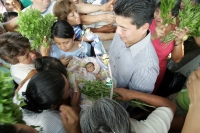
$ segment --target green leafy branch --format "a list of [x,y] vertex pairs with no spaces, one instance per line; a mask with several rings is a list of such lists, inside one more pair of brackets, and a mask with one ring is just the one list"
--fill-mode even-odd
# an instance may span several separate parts
[[[49,40],[51,36],[51,27],[52,27],[54,22],[55,22],[57,18],[53,15],[52,14],[48,14],[44,16],[42,16],[40,11],[33,9],[28,9],[24,12],[19,12],[18,17],[17,23],[19,26],[20,27],[16,30],[19,32],[24,36],[28,38],[29,40],[33,40],[31,42],[32,46],[31,44],[32,49],[38,49],[43,43],[44,36],[46,36],[47,40]],[[47,43],[43,44],[47,47],[48,46]]]
[[14,92],[14,87],[13,80],[10,76],[10,73],[3,73],[1,70],[0,73],[0,105],[0,124],[6,124],[13,123],[11,124],[18,123],[25,123],[22,120],[22,113],[20,109],[19,111],[19,106],[18,106],[12,102],[12,96]]
[[163,25],[165,25],[169,23],[172,23],[172,20],[169,16],[169,15],[174,7],[175,7],[176,1],[177,0],[160,0],[161,4],[160,3],[161,16],[163,20]]
[[[189,31],[188,36],[193,36],[200,37],[200,5],[197,5],[193,6],[190,1],[191,0],[185,0],[185,6],[183,10],[179,11],[179,13],[178,17],[180,22],[178,26],[178,28],[184,29],[185,27],[189,28],[190,32]],[[170,32],[168,35],[161,39],[162,42],[166,43],[170,42],[176,38],[176,36],[172,33],[174,32]]]

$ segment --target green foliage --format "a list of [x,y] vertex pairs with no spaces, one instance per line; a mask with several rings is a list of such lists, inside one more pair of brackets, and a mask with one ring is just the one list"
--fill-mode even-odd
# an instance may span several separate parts
[[[31,42],[32,46],[31,44],[32,49],[38,49],[43,43],[44,36],[46,36],[47,40],[50,39],[51,35],[51,28],[53,24],[56,20],[56,18],[54,15],[50,14],[45,15],[44,17],[42,16],[40,11],[33,9],[28,9],[24,12],[19,11],[17,23],[19,26],[20,27],[16,30],[19,32],[24,36],[28,38],[30,40],[34,40]],[[46,44],[45,44],[46,46],[48,45]]]
[[[197,5],[193,6],[190,1],[191,0],[184,0],[185,4],[185,6],[183,10],[179,11],[179,13],[178,17],[180,22],[178,28],[184,29],[185,27],[189,28],[190,32],[189,31],[188,36],[191,36],[200,37],[200,5]],[[172,33],[174,32],[170,32],[170,34],[169,34],[162,39],[161,41],[166,43],[169,42],[170,42],[176,38],[174,34]]]
[[81,90],[82,93],[86,95],[89,99],[94,100],[96,100],[102,97],[106,97],[109,98],[110,96],[110,91],[112,90],[101,81],[97,80],[95,81],[84,81],[84,85],[82,89]]
[[12,102],[12,96],[14,92],[14,86],[12,78],[10,77],[10,73],[6,73],[6,74],[1,71],[0,72],[0,124],[4,124],[13,123],[11,124],[18,123],[23,123],[22,118],[22,113],[19,109],[19,107]]
[[2,14],[0,14],[0,22],[4,21],[2,19]]
[[176,1],[177,0],[160,0],[161,4],[160,3],[161,16],[163,20],[163,25],[170,23],[172,23],[172,19],[168,17],[170,16],[169,15],[174,7],[175,7]]

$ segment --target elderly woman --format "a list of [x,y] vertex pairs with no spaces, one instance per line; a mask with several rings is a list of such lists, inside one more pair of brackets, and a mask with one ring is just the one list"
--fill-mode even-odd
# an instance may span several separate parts
[[170,124],[173,118],[173,115],[176,109],[175,105],[167,99],[157,96],[140,92],[133,90],[129,90],[121,88],[120,89],[116,89],[113,91],[119,95],[118,100],[128,101],[133,99],[137,99],[145,102],[157,108],[149,115],[145,121],[138,121],[134,119],[130,119],[128,114],[124,108],[118,103],[110,99],[104,98],[102,98],[96,101],[89,107],[84,110],[82,110],[80,117],[80,122],[82,133],[137,133],[167,133],[170,127]]

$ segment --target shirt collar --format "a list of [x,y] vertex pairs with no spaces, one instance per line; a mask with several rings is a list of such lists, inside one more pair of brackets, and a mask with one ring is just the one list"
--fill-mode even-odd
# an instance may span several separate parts
[[130,48],[132,56],[134,57],[142,50],[151,42],[150,35],[150,30],[147,31],[147,36],[145,38],[131,46]]

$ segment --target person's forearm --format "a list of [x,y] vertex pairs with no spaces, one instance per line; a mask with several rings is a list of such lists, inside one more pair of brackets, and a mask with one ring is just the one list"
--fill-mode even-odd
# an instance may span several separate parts
[[180,45],[176,46],[174,46],[172,53],[172,60],[177,63],[180,62],[184,55],[184,46],[183,41]]
[[173,103],[167,99],[162,97],[151,94],[144,93],[137,91],[130,91],[130,93],[133,93],[132,96],[133,99],[137,99],[142,101],[150,105],[157,107],[167,107],[172,108],[170,109],[174,112],[176,111],[176,107],[174,103]]
[[200,130],[199,122],[200,118],[199,111],[200,113],[200,107],[199,102],[198,104],[192,105],[189,106],[189,110],[187,114],[183,128],[181,133],[198,133]]
[[79,13],[81,13],[85,14],[99,11],[103,10],[102,7],[103,9],[102,5],[94,5],[82,3],[78,3],[80,4],[76,4],[76,7]]
[[11,20],[5,23],[3,23],[3,26],[6,31],[10,31],[11,32],[15,30],[17,26],[17,21],[18,17],[16,17]]
[[200,48],[200,37],[194,37],[196,43]]
[[91,24],[97,22],[103,21],[104,14],[99,14],[101,15],[81,15],[81,20],[82,24],[86,25]]

